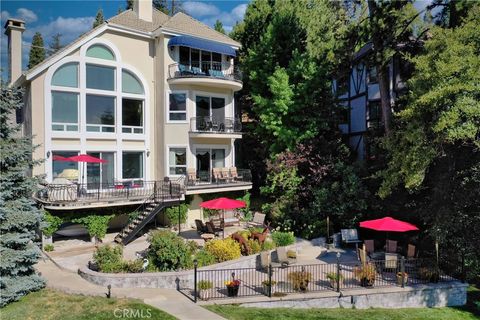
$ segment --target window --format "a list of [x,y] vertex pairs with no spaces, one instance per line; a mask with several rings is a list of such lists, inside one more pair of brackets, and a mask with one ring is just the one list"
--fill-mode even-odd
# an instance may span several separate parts
[[78,151],[52,151],[52,174],[53,178],[62,178],[70,180],[74,180],[77,181],[79,177],[78,162],[61,161],[59,157],[66,158],[78,155]]
[[52,94],[52,131],[78,131],[78,93],[61,92],[53,91]]
[[86,113],[87,131],[92,132],[115,132],[115,98],[106,96],[90,95],[86,94]]
[[348,79],[349,75],[347,74],[343,75],[337,80],[337,93],[336,91],[337,97],[340,97],[348,93]]
[[52,78],[51,84],[55,86],[60,86],[76,88],[78,87],[78,63],[67,63],[56,70]]
[[369,101],[367,107],[367,127],[370,128],[379,128],[381,125],[382,120],[381,103],[380,101]]
[[86,87],[90,89],[108,90],[111,91],[115,90],[115,80],[114,82],[115,74],[115,69],[111,67],[102,66],[87,64],[86,67]]
[[133,99],[123,98],[122,101],[122,133],[128,133],[143,134],[143,100],[137,100]]
[[169,151],[169,174],[172,175],[185,175],[186,173],[186,148],[170,148]]
[[202,72],[208,73],[210,69],[217,70],[222,70],[221,65],[222,59],[222,55],[219,53],[208,51],[200,50],[192,48],[180,46],[179,49],[179,60],[181,64],[188,66],[196,67],[200,67]]
[[100,59],[111,60],[115,60],[115,58],[113,54],[109,49],[102,45],[93,45],[87,49],[86,56]]
[[125,70],[122,70],[122,91],[123,93],[144,94],[143,86],[142,86],[140,82],[134,75],[129,72]]
[[225,99],[223,98],[216,97],[196,96],[196,109],[197,125],[196,129],[201,131],[205,129],[204,126],[205,125],[203,120],[207,119],[208,121],[212,123],[212,128],[215,130],[219,130],[221,126],[225,127]]
[[186,108],[186,94],[184,93],[170,93],[169,96],[169,118],[168,116],[169,121],[178,121],[185,122],[186,120],[187,115]]
[[144,175],[144,159],[143,161],[144,156],[143,152],[123,152],[122,158],[123,162],[122,173],[123,179],[143,179]]
[[378,82],[377,71],[376,67],[374,66],[369,66],[368,71],[368,82],[371,83],[376,83]]
[[114,168],[114,152],[88,152],[87,154],[107,161],[104,163],[86,163],[87,177],[87,188],[90,189],[107,188],[112,185],[113,186],[115,173]]

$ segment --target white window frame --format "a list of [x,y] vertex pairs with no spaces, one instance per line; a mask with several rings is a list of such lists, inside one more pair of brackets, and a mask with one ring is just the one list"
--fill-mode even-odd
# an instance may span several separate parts
[[[169,145],[171,144],[167,145],[167,152],[165,158],[166,158],[165,163],[165,176],[172,177],[180,177],[184,175],[178,174],[170,174],[170,167],[185,167],[185,173],[189,167],[188,165],[189,163],[189,149],[188,145]],[[171,148],[172,149],[185,149],[186,155],[186,164],[184,165],[173,165],[171,166],[169,162],[170,161],[170,157],[169,157]]]
[[[167,91],[166,94],[166,109],[165,107],[166,113],[166,123],[179,123],[184,124],[189,123],[189,114],[188,110],[189,102],[189,92],[185,90],[173,90],[171,91]],[[170,111],[170,95],[173,94],[185,94],[186,98],[186,107],[185,111]],[[170,117],[170,113],[175,113],[179,114],[181,113],[185,113],[187,119],[183,120],[171,120]]]
[[[145,150],[139,150],[123,149],[125,150],[121,150],[122,166],[120,169],[121,176],[121,180],[122,182],[139,180],[146,181],[147,179],[146,157],[147,157]],[[142,167],[143,165],[143,177],[129,178],[125,178],[123,175],[123,164],[124,166],[123,159],[123,154],[126,153],[139,153],[143,154],[142,161],[143,159]]]

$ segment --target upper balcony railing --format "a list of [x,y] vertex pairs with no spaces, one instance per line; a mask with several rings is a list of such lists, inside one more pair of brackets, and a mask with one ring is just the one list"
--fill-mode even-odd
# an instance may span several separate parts
[[222,119],[218,119],[214,117],[191,117],[190,120],[190,132],[215,133],[241,133],[242,128],[242,124],[239,118],[235,118],[237,119],[227,117]]
[[213,62],[193,62],[190,64],[186,64],[176,63],[169,65],[169,79],[182,78],[190,78],[194,77],[199,78],[210,78],[215,79],[236,81],[241,82],[242,80],[242,75],[239,69],[235,66],[229,63]]

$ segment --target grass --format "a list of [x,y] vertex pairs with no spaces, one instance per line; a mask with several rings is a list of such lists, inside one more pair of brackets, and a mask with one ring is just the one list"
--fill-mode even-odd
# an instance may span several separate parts
[[302,309],[280,308],[269,309],[257,308],[245,308],[235,305],[212,305],[206,306],[206,308],[228,319],[237,320],[251,319],[260,320],[271,320],[273,315],[276,320],[302,319],[302,320],[325,319],[343,319],[356,320],[381,319],[390,320],[411,319],[426,320],[430,319],[439,320],[456,320],[479,319],[480,309],[475,303],[480,303],[480,289],[470,285],[468,292],[468,300],[467,305],[460,307],[432,308],[379,309]]
[[44,289],[37,292],[31,293],[22,298],[18,301],[10,304],[0,310],[0,318],[12,320],[55,320],[59,319],[66,320],[93,320],[130,319],[151,319],[174,320],[176,318],[162,311],[143,303],[138,300],[128,299],[117,299],[113,298],[109,299],[102,297],[94,297],[79,295],[71,295],[48,289]]

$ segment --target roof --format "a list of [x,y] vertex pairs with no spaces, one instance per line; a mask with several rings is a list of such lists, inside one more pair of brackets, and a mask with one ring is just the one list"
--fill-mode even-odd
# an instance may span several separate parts
[[180,12],[171,17],[163,26],[162,24],[162,29],[167,29],[172,31],[176,31],[180,33],[192,35],[201,38],[205,38],[211,40],[220,42],[239,47],[242,45],[236,41],[235,41],[226,35],[215,30],[209,27],[203,23],[181,12]]
[[76,48],[83,40],[88,41],[88,37],[93,37],[107,29],[109,25],[114,26],[123,27],[144,33],[152,33],[157,30],[165,29],[173,33],[185,34],[226,44],[237,47],[242,45],[225,35],[211,28],[199,21],[183,13],[178,13],[171,17],[158,10],[153,7],[152,14],[152,22],[145,21],[140,19],[133,10],[127,10],[107,20],[107,21],[93,29],[83,34],[73,41],[31,69],[26,72],[27,80],[36,76],[36,74]]
[[150,22],[139,19],[135,12],[132,10],[128,10],[121,13],[107,20],[108,24],[114,24],[141,31],[146,32],[152,32],[158,29],[168,21],[170,17],[157,9],[153,8],[152,13],[152,22]]

